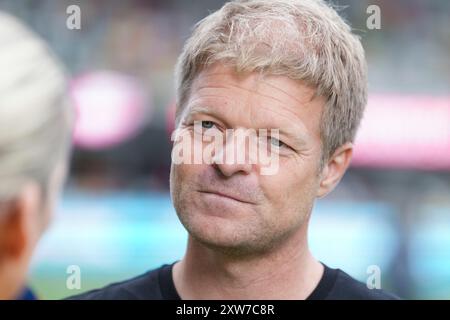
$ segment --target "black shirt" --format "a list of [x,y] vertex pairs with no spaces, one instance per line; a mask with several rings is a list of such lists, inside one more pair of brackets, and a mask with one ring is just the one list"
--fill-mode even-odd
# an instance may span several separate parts
[[[176,290],[172,276],[172,270],[174,263],[170,265],[164,265],[135,278],[125,281],[109,285],[101,289],[95,290],[68,298],[75,300],[154,300],[181,300]],[[306,300],[342,300],[346,299],[355,300],[387,300],[398,299],[398,297],[379,289],[368,289],[366,285],[356,280],[340,269],[332,269],[324,264],[324,272],[322,277],[317,286]]]

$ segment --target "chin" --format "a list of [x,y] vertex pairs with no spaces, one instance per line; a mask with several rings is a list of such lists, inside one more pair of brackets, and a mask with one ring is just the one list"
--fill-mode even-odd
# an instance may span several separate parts
[[196,216],[186,216],[179,218],[193,240],[214,251],[234,256],[246,256],[265,251],[271,246],[272,241],[268,240],[268,232],[262,232],[262,228],[255,228],[259,224],[249,221],[245,222],[241,220],[205,215],[197,212]]

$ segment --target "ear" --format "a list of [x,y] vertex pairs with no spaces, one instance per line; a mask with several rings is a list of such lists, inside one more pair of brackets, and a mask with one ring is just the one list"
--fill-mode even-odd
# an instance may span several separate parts
[[324,166],[321,173],[321,178],[319,188],[316,196],[319,198],[323,197],[332,191],[342,178],[350,163],[353,151],[353,144],[349,142],[340,147],[335,151],[333,155]]
[[40,190],[36,183],[28,183],[14,199],[9,201],[1,207],[0,218],[0,262],[9,261],[17,261],[23,259],[34,246],[39,236],[40,230],[39,217],[41,201],[40,196]]

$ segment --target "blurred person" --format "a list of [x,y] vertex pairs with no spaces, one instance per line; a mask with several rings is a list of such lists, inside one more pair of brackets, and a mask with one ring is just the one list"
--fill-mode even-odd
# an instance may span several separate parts
[[48,225],[66,174],[68,155],[70,151],[71,129],[72,117],[66,92],[66,76],[60,64],[42,41],[15,18],[0,11],[0,201],[0,299],[34,298],[33,292],[25,288],[26,277],[31,257],[38,241]]
[[[141,276],[80,295],[73,299],[388,299],[397,298],[381,289],[370,289],[341,270],[330,268],[314,258],[308,247],[307,234],[309,221],[315,199],[323,197],[333,190],[344,174],[351,160],[354,140],[367,100],[367,73],[364,52],[359,39],[333,8],[319,0],[250,0],[230,2],[198,23],[183,49],[176,68],[177,98],[176,122],[178,130],[186,132],[195,140],[195,124],[201,123],[201,133],[224,133],[227,129],[248,128],[279,128],[279,138],[268,137],[268,143],[275,148],[279,161],[277,173],[263,176],[261,163],[219,162],[220,157],[229,150],[223,146],[210,154],[209,161],[201,164],[175,163],[173,157],[170,178],[171,195],[178,217],[189,234],[187,250],[182,260],[162,266]],[[235,153],[247,153],[239,144]]]

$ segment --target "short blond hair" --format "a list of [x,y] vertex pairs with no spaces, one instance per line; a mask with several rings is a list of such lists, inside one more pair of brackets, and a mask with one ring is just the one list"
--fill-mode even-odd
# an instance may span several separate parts
[[0,201],[6,201],[14,198],[26,182],[31,180],[39,183],[45,189],[52,173],[59,161],[65,161],[70,149],[71,134],[73,123],[73,115],[67,93],[67,77],[63,67],[41,39],[14,17],[0,11]]
[[235,67],[237,72],[252,72],[256,71],[272,75],[283,75],[295,80],[299,80],[316,89],[316,95],[324,97],[326,102],[321,118],[322,163],[331,157],[337,148],[347,142],[353,142],[367,102],[367,69],[364,51],[359,38],[353,34],[350,27],[331,6],[320,0],[248,0],[227,2],[222,8],[208,16],[196,24],[193,33],[187,41],[178,60],[175,72],[176,84],[177,124],[184,105],[188,98],[193,81],[201,71],[216,62],[222,62]]

